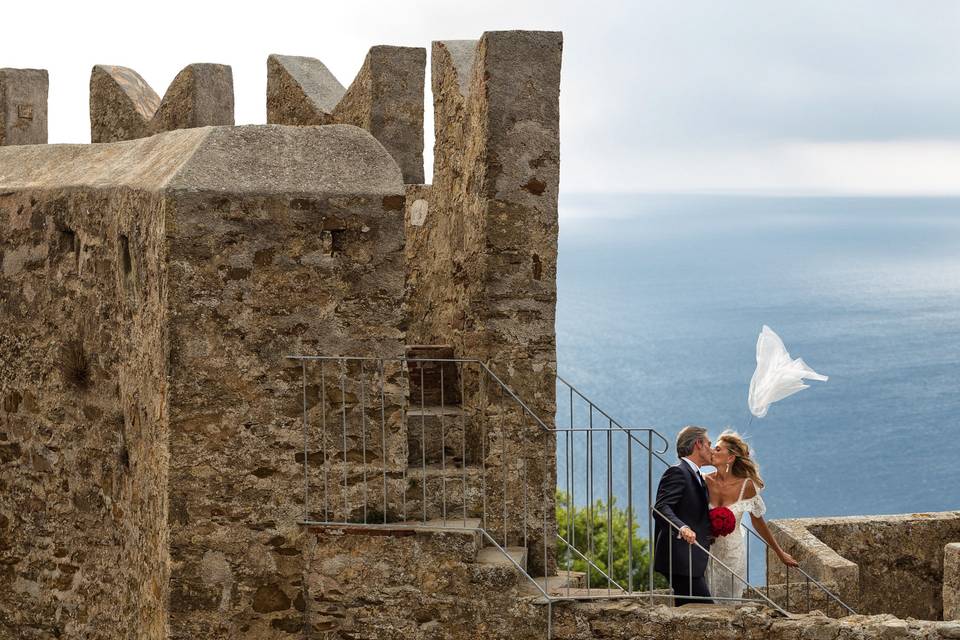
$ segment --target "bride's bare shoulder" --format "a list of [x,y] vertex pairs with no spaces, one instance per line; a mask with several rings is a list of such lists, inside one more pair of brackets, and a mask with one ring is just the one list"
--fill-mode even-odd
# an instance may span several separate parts
[[759,493],[757,488],[755,484],[752,480],[748,480],[744,489],[743,499],[750,499],[754,497]]

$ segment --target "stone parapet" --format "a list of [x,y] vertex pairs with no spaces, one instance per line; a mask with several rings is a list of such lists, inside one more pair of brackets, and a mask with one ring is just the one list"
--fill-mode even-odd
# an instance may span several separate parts
[[953,542],[944,546],[943,575],[943,620],[960,620],[960,542]]
[[[836,582],[843,598],[860,613],[875,614],[885,613],[928,620],[941,620],[945,574],[944,545],[960,538],[960,511],[882,516],[861,516],[826,518],[811,518],[771,521],[771,530],[781,546],[799,560],[802,566],[818,579]],[[767,555],[771,584],[786,581],[785,568]]]
[[178,73],[161,99],[139,74],[125,66],[95,65],[91,71],[89,104],[91,129],[91,143],[101,143],[137,139],[158,133],[180,129],[234,124],[234,99],[232,69],[228,65],[198,63],[189,65]]
[[424,74],[426,55],[424,48],[402,47],[380,45],[370,49],[357,76],[348,88],[344,88],[322,62],[314,58],[273,54],[268,57],[267,96],[267,121],[272,124],[317,125],[338,123],[355,125],[367,130],[385,147],[401,168],[405,184],[424,183],[423,152]]

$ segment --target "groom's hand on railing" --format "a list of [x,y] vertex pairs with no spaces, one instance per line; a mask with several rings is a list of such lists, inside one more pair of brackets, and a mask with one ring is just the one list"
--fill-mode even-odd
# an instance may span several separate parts
[[680,529],[679,534],[680,537],[689,544],[694,544],[697,538],[695,533],[689,526],[685,526]]

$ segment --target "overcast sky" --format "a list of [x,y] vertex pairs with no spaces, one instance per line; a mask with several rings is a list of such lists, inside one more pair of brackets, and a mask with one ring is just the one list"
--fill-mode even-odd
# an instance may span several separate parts
[[[224,3],[171,1],[145,4],[126,2],[5,2],[0,50],[0,66],[47,68],[50,73],[49,141],[89,142],[88,85],[92,64],[114,64],[135,68],[161,96],[180,68],[192,62],[219,62],[233,66],[237,124],[265,123],[266,56],[272,52],[320,58],[346,86],[352,81],[370,45],[391,44],[428,47],[431,40],[477,38],[484,30],[513,29],[563,30],[564,46],[561,97],[562,191],[732,191],[926,194],[960,193],[960,1],[793,1],[755,0],[631,2],[577,1],[394,2]],[[432,118],[427,93],[427,148],[432,144]]]

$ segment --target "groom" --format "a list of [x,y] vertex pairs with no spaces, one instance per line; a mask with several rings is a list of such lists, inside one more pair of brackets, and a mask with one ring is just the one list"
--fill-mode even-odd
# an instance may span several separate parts
[[[707,554],[693,543],[697,542],[709,550],[711,533],[707,488],[699,468],[711,464],[712,454],[711,443],[706,429],[696,426],[685,426],[677,436],[676,449],[681,462],[668,468],[661,478],[656,497],[655,529],[654,569],[670,580],[677,606],[695,602],[712,604],[704,576],[708,559]],[[700,596],[704,599],[690,599],[682,596]],[[676,528],[670,526],[664,519],[671,521]]]

